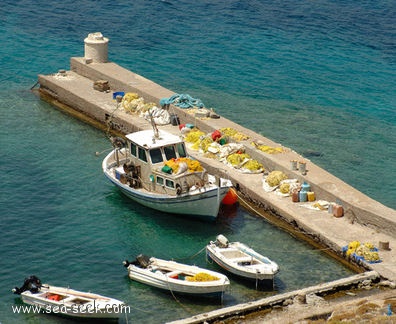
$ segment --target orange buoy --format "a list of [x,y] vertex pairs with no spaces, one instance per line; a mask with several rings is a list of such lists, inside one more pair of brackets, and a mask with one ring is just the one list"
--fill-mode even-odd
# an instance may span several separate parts
[[231,205],[237,202],[238,198],[236,191],[234,188],[230,188],[226,195],[225,196],[222,201],[222,204],[229,205]]

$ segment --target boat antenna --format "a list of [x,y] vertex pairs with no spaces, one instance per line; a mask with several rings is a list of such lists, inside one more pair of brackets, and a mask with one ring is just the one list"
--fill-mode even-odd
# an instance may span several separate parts
[[154,134],[153,140],[158,139],[159,137],[159,132],[157,126],[155,122],[151,111],[150,112],[149,114],[150,118],[151,124],[153,128]]

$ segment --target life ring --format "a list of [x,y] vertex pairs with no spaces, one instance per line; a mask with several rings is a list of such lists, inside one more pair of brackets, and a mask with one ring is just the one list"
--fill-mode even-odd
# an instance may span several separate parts
[[182,189],[180,185],[178,184],[176,184],[176,191],[177,195],[180,195],[182,193]]

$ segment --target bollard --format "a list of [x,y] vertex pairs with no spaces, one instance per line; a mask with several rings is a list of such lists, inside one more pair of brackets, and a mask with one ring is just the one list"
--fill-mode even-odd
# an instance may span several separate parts
[[300,161],[299,164],[299,169],[301,174],[304,175],[306,174],[306,162],[302,161]]

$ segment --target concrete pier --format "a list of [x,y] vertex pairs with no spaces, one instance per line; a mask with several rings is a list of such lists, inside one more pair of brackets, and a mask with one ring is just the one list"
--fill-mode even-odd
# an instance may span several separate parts
[[[382,262],[370,264],[365,262],[361,265],[366,269],[378,273],[381,278],[396,282],[396,211],[383,205],[367,196],[316,165],[289,148],[284,147],[284,153],[276,154],[267,154],[254,148],[251,144],[252,140],[273,147],[283,146],[223,117],[219,119],[198,118],[175,106],[170,106],[171,111],[177,114],[181,123],[191,123],[204,132],[209,132],[226,127],[231,127],[250,137],[247,141],[242,141],[248,154],[262,163],[268,171],[281,170],[291,178],[295,178],[302,182],[308,182],[318,199],[341,203],[345,212],[344,217],[335,217],[325,211],[314,210],[303,207],[298,203],[293,203],[290,198],[281,197],[272,192],[265,192],[262,187],[263,174],[244,174],[217,161],[206,157],[196,151],[188,151],[191,155],[205,165],[210,172],[230,178],[234,185],[238,187],[238,195],[252,206],[265,210],[291,225],[306,235],[340,255],[342,248],[352,241],[370,242],[378,247],[380,241],[389,243],[389,249],[378,250]],[[112,62],[98,62],[85,58],[73,57],[70,62],[70,70],[64,71],[50,75],[38,75],[38,81],[40,86],[39,91],[42,96],[58,107],[68,106],[76,115],[99,125],[105,129],[109,127],[118,132],[124,134],[144,129],[151,129],[151,125],[145,119],[119,109],[113,97],[113,91],[134,92],[149,102],[159,103],[160,99],[172,96],[174,92],[159,85]],[[307,161],[305,175],[290,167],[290,160]],[[92,85],[99,80],[105,80],[111,91],[96,91]],[[172,133],[179,134],[179,128],[171,125],[159,126]]]
[[221,319],[240,314],[249,313],[249,311],[282,305],[287,300],[291,300],[296,298],[299,296],[306,296],[310,294],[320,294],[329,292],[344,287],[348,287],[362,283],[364,281],[374,281],[380,276],[375,271],[371,271],[365,273],[318,285],[294,291],[265,298],[255,301],[219,309],[211,312],[200,314],[187,318],[170,322],[167,324],[185,324],[208,323],[217,319]]

